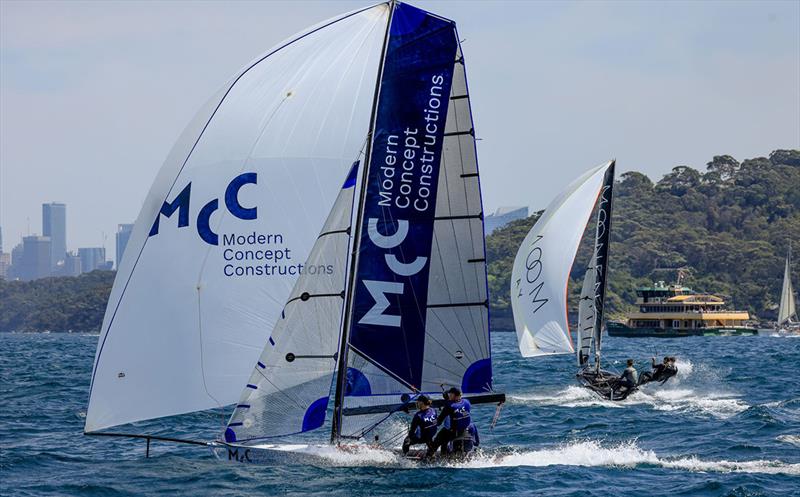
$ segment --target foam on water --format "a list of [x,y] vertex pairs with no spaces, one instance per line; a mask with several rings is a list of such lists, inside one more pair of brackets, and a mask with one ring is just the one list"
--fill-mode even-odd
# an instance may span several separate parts
[[652,406],[655,410],[710,415],[719,419],[727,419],[751,407],[734,394],[723,392],[701,392],[691,387],[690,381],[696,369],[702,382],[717,385],[716,373],[701,365],[696,368],[692,361],[678,360],[679,371],[677,376],[663,385],[653,384],[646,385],[623,401],[611,401],[602,398],[583,387],[573,385],[552,394],[525,394],[509,395],[509,399],[512,403],[575,408],[580,407],[596,407],[619,408],[643,404]]
[[327,465],[348,467],[359,466],[411,465],[413,462],[401,457],[395,452],[380,447],[376,447],[361,443],[355,443],[342,447],[326,444],[274,444],[256,445],[254,448],[286,453],[300,454],[309,456],[309,463],[312,458],[319,458]]
[[626,442],[621,444],[605,447],[598,441],[582,441],[562,445],[552,448],[529,451],[517,451],[511,454],[501,455],[482,455],[470,460],[453,466],[463,468],[515,467],[522,466],[539,467],[559,465],[593,467],[614,467],[633,468],[641,465],[700,472],[735,472],[800,475],[800,464],[790,464],[779,461],[760,460],[746,461],[705,461],[693,456],[669,458],[659,457],[654,451],[640,449],[635,442]]
[[786,443],[794,445],[800,447],[800,435],[780,435],[775,439],[777,440]]

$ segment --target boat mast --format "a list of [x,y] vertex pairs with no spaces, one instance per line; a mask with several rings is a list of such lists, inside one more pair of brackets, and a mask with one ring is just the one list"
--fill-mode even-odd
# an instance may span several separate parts
[[[595,365],[596,371],[600,370],[602,328],[604,312],[604,304],[607,285],[607,274],[612,213],[615,160],[612,160],[610,166],[606,171],[600,197],[600,208],[598,214],[595,248],[597,256],[595,270],[599,278],[599,284],[595,296],[595,320],[594,331]],[[601,218],[605,210],[605,219]],[[606,229],[601,232],[601,225]]]
[[338,354],[338,362],[335,380],[336,384],[334,399],[334,408],[330,444],[337,443],[341,435],[342,409],[345,392],[348,355],[348,347],[349,333],[352,319],[355,279],[361,242],[363,217],[365,208],[367,185],[371,160],[372,146],[376,122],[379,96],[389,38],[391,24],[397,0],[388,1],[389,12],[374,94],[364,164],[362,169],[358,208],[356,212],[349,272],[346,284],[345,308],[341,333],[341,339]]

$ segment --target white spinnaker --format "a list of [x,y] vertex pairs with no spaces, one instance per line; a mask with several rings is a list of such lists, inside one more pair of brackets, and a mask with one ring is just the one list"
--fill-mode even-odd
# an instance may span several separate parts
[[281,318],[276,325],[244,389],[228,424],[225,437],[228,442],[240,442],[292,434],[318,428],[324,421],[339,342],[352,211],[356,174],[353,170],[352,180],[345,183],[317,240],[306,263],[307,268],[312,269],[299,277],[287,301]]
[[791,250],[786,259],[785,267],[779,311],[778,320],[779,325],[789,322],[793,319],[797,319],[793,288],[791,280]]
[[589,171],[575,181],[548,205],[544,213],[525,238],[516,256],[512,270],[511,287],[511,301],[520,352],[525,357],[572,353],[574,349],[569,332],[567,305],[567,287],[569,276],[582,235],[600,193],[606,169],[612,164],[608,162]]
[[[327,21],[277,47],[239,73],[202,109],[181,136],[162,167],[142,207],[112,289],[96,353],[85,431],[89,432],[136,421],[218,407],[235,402],[279,316],[297,276],[297,265],[305,262],[353,160],[357,159],[368,132],[370,112],[389,7],[382,4]],[[243,185],[234,199],[245,208],[257,207],[257,218],[244,220],[234,216],[226,206],[226,188],[232,179],[245,172],[257,173],[257,183]],[[158,235],[147,236],[164,202],[171,202],[191,183],[187,226],[177,227],[178,210],[170,218],[161,215]],[[197,221],[204,206],[218,198],[218,208],[210,217],[209,229],[219,235],[219,245],[210,245],[201,239]],[[225,235],[245,235],[245,244],[225,245]],[[255,275],[257,265],[271,276]],[[253,234],[256,244],[246,243],[248,234]],[[226,276],[239,270],[249,276]],[[277,251],[283,251],[283,260],[275,261]]]

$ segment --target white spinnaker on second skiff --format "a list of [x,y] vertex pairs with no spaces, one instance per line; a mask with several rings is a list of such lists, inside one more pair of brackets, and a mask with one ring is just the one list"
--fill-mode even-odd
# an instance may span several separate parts
[[198,114],[184,131],[158,174],[139,215],[109,299],[96,354],[85,431],[90,432],[127,423],[223,406],[235,402],[274,326],[335,198],[353,161],[359,158],[366,138],[389,6],[382,4],[329,20],[278,46],[240,72]]
[[518,252],[513,265],[511,283],[511,301],[520,352],[525,357],[573,353],[574,349],[569,330],[567,306],[567,287],[570,273],[580,241],[602,188],[606,171],[613,162],[608,162],[589,171],[575,181],[547,206],[544,213],[525,238]]

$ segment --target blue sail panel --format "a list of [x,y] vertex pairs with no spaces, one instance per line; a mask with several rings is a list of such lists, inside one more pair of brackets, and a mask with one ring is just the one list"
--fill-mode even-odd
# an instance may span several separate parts
[[355,281],[349,345],[361,355],[398,380],[414,388],[421,387],[425,340],[426,312],[437,193],[446,119],[458,43],[453,23],[406,4],[397,4],[391,23],[379,93],[364,201],[359,256]]

